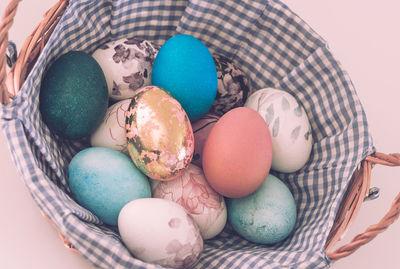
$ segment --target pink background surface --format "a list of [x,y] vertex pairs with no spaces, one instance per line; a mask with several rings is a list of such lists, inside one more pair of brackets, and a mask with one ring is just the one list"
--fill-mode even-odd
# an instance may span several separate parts
[[[343,0],[329,1],[308,0],[304,1],[282,0],[329,43],[331,49],[351,76],[366,112],[377,150],[385,153],[400,152],[400,142],[399,107],[400,88],[398,80],[400,73],[400,37],[399,33],[400,19],[398,12],[400,8],[400,2],[394,0],[372,1],[347,1]],[[36,205],[33,201],[18,174],[11,159],[3,132],[0,131],[0,171],[2,171],[0,193],[0,228],[2,232],[0,238],[0,268],[76,268],[83,269],[94,268],[79,255],[66,250],[59,239],[56,231],[42,218]],[[400,268],[398,253],[400,237],[400,221],[396,221],[389,229],[352,255],[333,264],[333,269],[358,268],[368,269],[383,268]],[[343,243],[348,242],[357,234],[365,230],[368,225],[377,223],[386,212],[395,197],[400,190],[400,168],[391,168],[375,166],[371,186],[378,186],[382,191],[379,199],[364,203],[355,221],[343,239]],[[9,38],[15,42],[19,48],[41,19],[44,12],[54,4],[57,0],[44,0],[40,1],[26,0],[20,3],[14,24],[9,33]],[[6,4],[10,1],[0,0],[0,13],[2,17]]]

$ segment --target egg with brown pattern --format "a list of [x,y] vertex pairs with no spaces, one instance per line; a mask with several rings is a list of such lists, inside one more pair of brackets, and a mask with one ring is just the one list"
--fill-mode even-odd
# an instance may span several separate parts
[[94,51],[92,55],[101,67],[104,73],[106,80],[110,99],[116,101],[127,99],[129,99],[136,94],[136,91],[145,86],[151,85],[152,69],[155,58],[159,50],[159,46],[149,41],[134,37],[124,38],[113,40],[103,44]]
[[171,180],[179,176],[189,164],[193,156],[194,148],[194,137],[191,124],[186,113],[178,101],[171,96],[168,92],[161,88],[154,86],[148,86],[139,90],[132,100],[128,108],[125,127],[129,153],[134,163],[144,174],[153,179],[164,181]]

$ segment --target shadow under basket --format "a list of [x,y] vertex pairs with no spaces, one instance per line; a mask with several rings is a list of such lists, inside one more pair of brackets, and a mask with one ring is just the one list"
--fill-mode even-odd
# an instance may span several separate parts
[[143,262],[132,256],[123,244],[117,231],[105,225],[93,214],[80,206],[73,200],[67,183],[68,165],[74,155],[89,145],[87,140],[69,141],[55,136],[43,122],[38,108],[41,78],[47,67],[61,55],[71,50],[80,50],[89,53],[107,41],[127,37],[136,37],[160,44],[176,34],[189,34],[201,40],[213,54],[223,55],[238,64],[249,78],[254,89],[270,87],[281,89],[293,95],[303,105],[311,124],[314,144],[309,162],[296,173],[276,175],[289,187],[296,201],[298,216],[294,231],[287,239],[274,245],[258,245],[243,239],[227,226],[221,234],[212,240],[206,240],[202,254],[195,268],[326,268],[334,261],[350,254],[382,232],[400,216],[400,193],[396,198],[388,212],[378,224],[369,227],[350,242],[334,250],[336,244],[354,219],[369,191],[372,166],[377,165],[400,166],[400,155],[375,152],[364,111],[349,77],[332,55],[325,41],[283,3],[270,0],[246,1],[178,0],[156,1],[71,1],[61,0],[45,14],[43,20],[26,40],[13,67],[6,73],[6,53],[8,35],[19,1],[11,0],[3,16],[0,28],[0,61],[1,121],[13,160],[33,198],[46,219],[52,223],[69,249],[82,255],[96,267],[105,268],[158,268],[158,266]]

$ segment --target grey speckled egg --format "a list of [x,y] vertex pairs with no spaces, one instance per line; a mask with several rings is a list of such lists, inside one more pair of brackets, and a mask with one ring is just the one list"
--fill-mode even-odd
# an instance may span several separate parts
[[109,92],[110,99],[117,101],[133,97],[138,89],[151,84],[151,77],[154,60],[160,47],[146,40],[142,40],[137,38],[124,38],[108,42],[96,49],[92,55],[100,65],[105,75]]
[[216,65],[218,81],[218,85],[217,94],[214,102],[209,112],[219,116],[221,116],[233,108],[243,106],[248,97],[252,92],[251,84],[249,79],[243,72],[239,66],[226,57],[219,55],[214,55],[214,61]]
[[243,237],[252,242],[263,244],[273,244],[283,240],[289,236],[295,226],[297,215],[296,203],[292,194],[286,185],[279,179],[271,174],[269,174],[261,186],[256,191],[249,195],[241,198],[231,199],[226,199],[226,203],[228,211],[228,218],[233,228]]

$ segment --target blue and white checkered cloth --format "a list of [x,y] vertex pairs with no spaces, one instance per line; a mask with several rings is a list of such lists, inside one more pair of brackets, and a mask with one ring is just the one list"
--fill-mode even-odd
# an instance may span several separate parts
[[360,162],[374,150],[365,115],[350,78],[335,59],[324,40],[286,6],[279,1],[267,0],[216,1],[212,0],[174,0],[100,1],[76,0],[71,2],[22,88],[20,94],[9,104],[0,107],[2,126],[8,140],[13,160],[33,198],[41,209],[56,225],[77,250],[94,265],[101,268],[159,268],[134,258],[123,245],[117,232],[103,224],[98,218],[71,199],[67,181],[68,164],[74,154],[89,145],[87,140],[71,142],[60,139],[53,135],[42,121],[38,107],[41,78],[46,67],[61,55],[71,50],[82,50],[90,53],[98,46],[109,40],[135,36],[161,45],[170,37],[176,34],[190,34],[204,42],[211,52],[225,56],[236,62],[249,77],[255,89],[273,87],[285,90],[296,97],[303,105],[310,121],[314,143],[310,160],[301,171],[291,174],[277,174],[291,189],[297,204],[298,217],[294,233],[286,240],[273,246],[259,245],[244,240],[228,227],[217,238],[205,241],[204,250],[196,268],[327,268],[331,263],[324,251],[324,246],[341,201],[352,174]]

